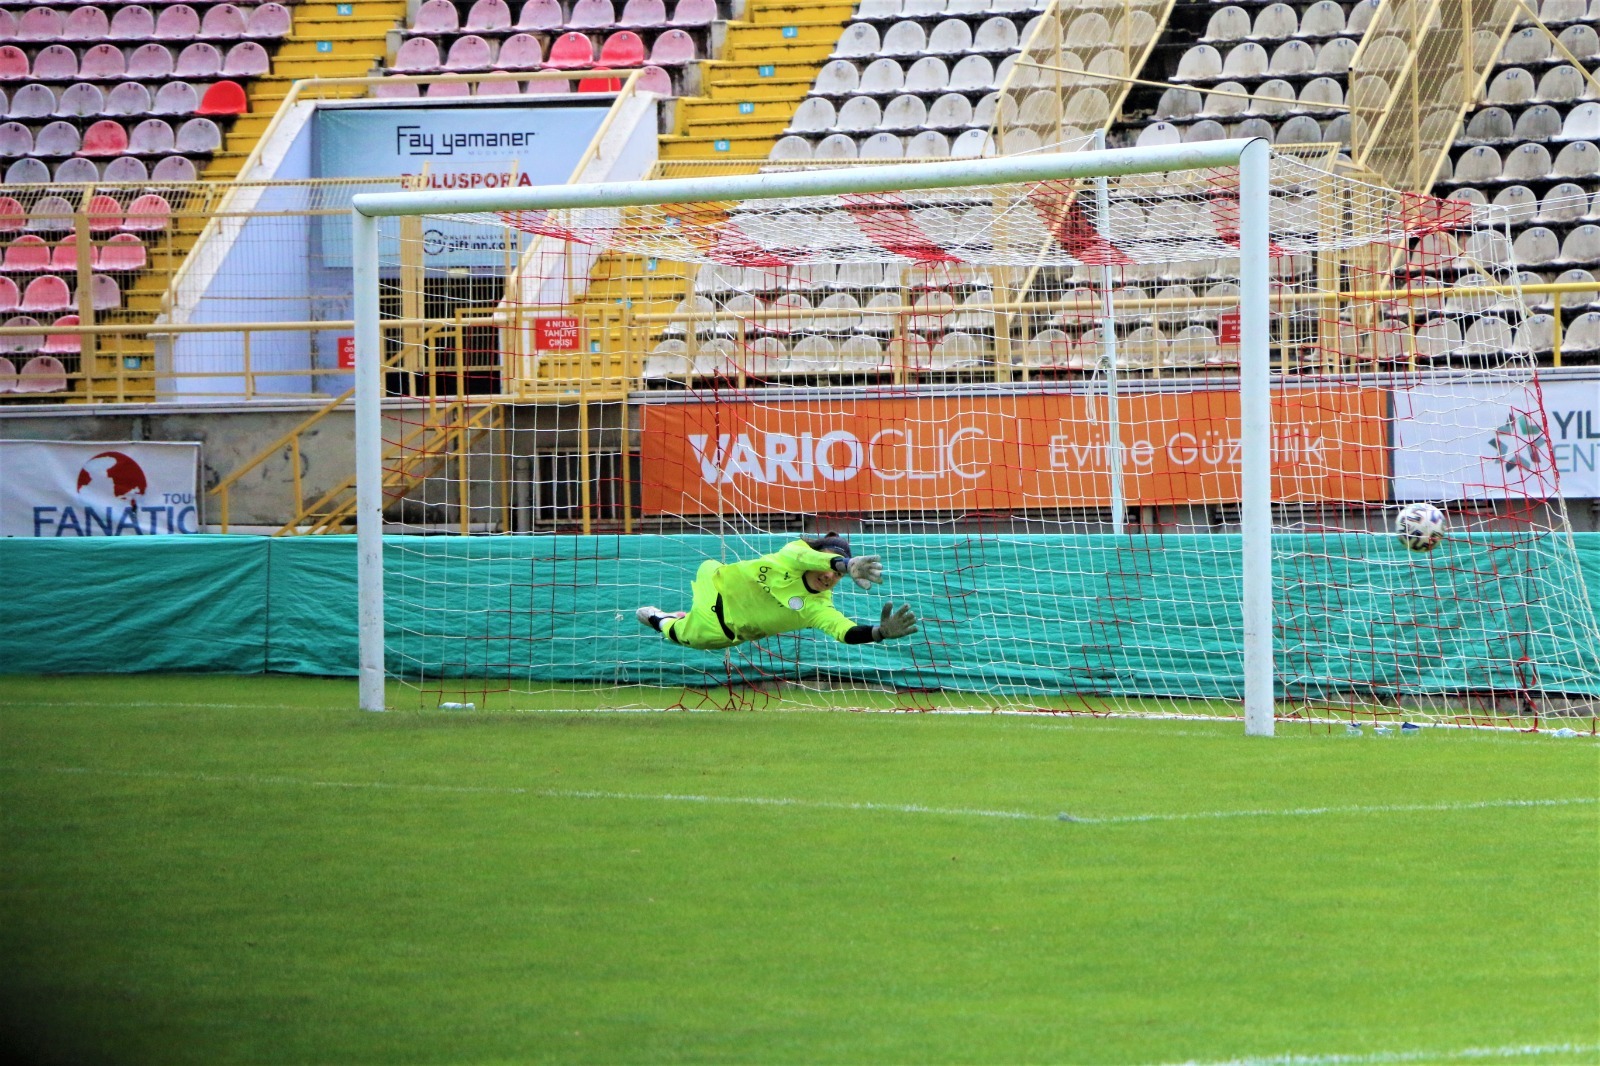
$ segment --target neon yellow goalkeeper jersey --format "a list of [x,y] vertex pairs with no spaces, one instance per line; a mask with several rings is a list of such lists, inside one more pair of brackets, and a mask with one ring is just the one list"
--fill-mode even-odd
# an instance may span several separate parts
[[723,600],[723,618],[739,640],[746,641],[804,628],[815,628],[842,642],[855,623],[832,605],[832,589],[813,593],[804,586],[803,573],[809,570],[830,570],[835,555],[815,550],[801,540],[795,540],[778,551],[751,561],[723,565],[711,576]]

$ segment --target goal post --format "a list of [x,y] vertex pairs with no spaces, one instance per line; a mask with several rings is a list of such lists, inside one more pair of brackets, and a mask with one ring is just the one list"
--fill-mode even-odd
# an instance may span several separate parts
[[1246,732],[1270,736],[1274,729],[1272,642],[1268,268],[1269,141],[1257,138],[1185,144],[740,176],[449,192],[423,191],[357,194],[352,209],[355,296],[357,520],[359,583],[360,706],[365,710],[384,711],[382,448],[380,420],[383,354],[379,297],[377,219],[388,216],[713,202],[969,187],[1237,167],[1239,171],[1239,232],[1244,506],[1242,512]]
[[[1539,307],[1520,293],[1504,214],[1489,206],[1392,191],[1319,166],[1327,154],[1244,140],[819,169],[769,164],[762,173],[580,186],[358,195],[353,216],[361,706],[384,710],[386,679],[442,702],[592,699],[620,707],[684,704],[996,709],[1237,717],[1257,736],[1286,719],[1536,724],[1600,707],[1600,640],[1564,507],[1537,366]],[[708,652],[680,646],[634,624],[633,607],[686,608],[698,574],[834,529],[887,562],[890,581],[867,594],[842,584],[835,604],[851,619],[909,599],[924,621],[914,639],[847,647],[814,632],[785,633]],[[413,328],[421,308],[429,321],[454,320],[453,332]]]

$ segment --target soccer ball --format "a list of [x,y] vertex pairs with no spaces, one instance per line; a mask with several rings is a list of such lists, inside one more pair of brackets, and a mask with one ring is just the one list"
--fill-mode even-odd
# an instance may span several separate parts
[[1407,505],[1400,510],[1395,521],[1395,530],[1405,547],[1416,552],[1432,551],[1443,540],[1445,519],[1443,512],[1433,504],[1418,502]]

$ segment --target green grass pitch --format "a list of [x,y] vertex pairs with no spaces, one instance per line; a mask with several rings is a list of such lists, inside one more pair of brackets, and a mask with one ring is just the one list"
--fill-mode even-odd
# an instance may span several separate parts
[[0,686],[0,999],[8,1061],[152,1063],[1365,1063],[1600,1062],[1600,745],[1592,739],[1434,729],[1404,739],[1284,726],[1276,739],[1246,739],[1240,723],[807,712],[667,714],[356,712],[354,683],[277,677],[4,678]]

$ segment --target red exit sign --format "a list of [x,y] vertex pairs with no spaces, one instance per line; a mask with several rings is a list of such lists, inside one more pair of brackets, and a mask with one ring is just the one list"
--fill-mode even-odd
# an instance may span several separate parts
[[581,326],[580,319],[576,317],[548,317],[535,319],[535,345],[538,350],[554,352],[574,352],[580,350],[581,340]]

